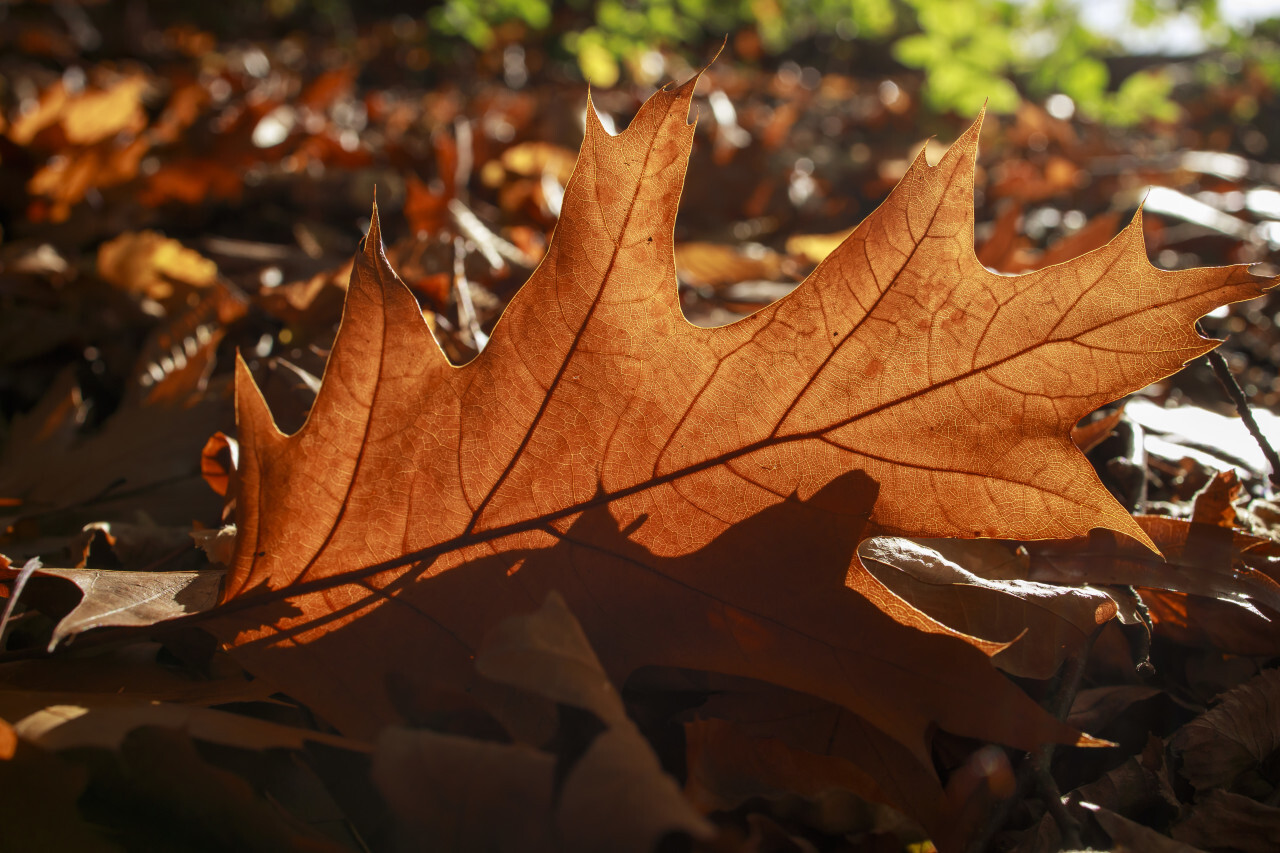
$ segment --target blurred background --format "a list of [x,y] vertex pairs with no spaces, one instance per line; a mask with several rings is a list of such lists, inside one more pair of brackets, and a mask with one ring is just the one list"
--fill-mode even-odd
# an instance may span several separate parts
[[[1274,275],[1280,238],[1280,2],[998,0],[582,0],[453,0],[427,4],[385,0],[225,0],[218,2],[0,2],[0,520],[9,526],[0,543],[49,541],[103,515],[105,505],[185,524],[220,505],[193,468],[210,433],[234,427],[228,387],[234,350],[245,352],[284,429],[297,428],[309,408],[339,316],[351,258],[366,227],[375,186],[389,255],[451,359],[461,364],[483,347],[503,307],[543,255],[581,139],[588,89],[606,127],[622,129],[656,86],[686,79],[720,52],[696,91],[696,140],[677,227],[679,287],[689,320],[709,326],[728,322],[785,295],[891,190],[921,147],[932,160],[986,107],[976,191],[977,254],[990,269],[1011,274],[1067,260],[1108,241],[1142,205],[1150,259],[1163,269],[1242,262]],[[1280,400],[1280,303],[1273,297],[1219,312],[1206,321],[1267,430]],[[1220,417],[1236,411],[1206,366],[1198,365],[1144,392],[1147,436],[1175,432],[1152,414],[1192,403]],[[1259,490],[1266,468],[1246,435],[1241,448],[1191,463],[1178,447],[1151,473],[1162,485],[1149,496],[1189,496],[1212,467],[1234,466]]]

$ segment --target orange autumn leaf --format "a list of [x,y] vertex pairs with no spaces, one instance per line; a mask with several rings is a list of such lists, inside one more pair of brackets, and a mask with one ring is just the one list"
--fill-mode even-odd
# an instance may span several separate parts
[[216,282],[218,272],[216,264],[178,241],[153,231],[125,232],[100,246],[97,258],[97,266],[100,277],[126,292],[140,293],[154,299],[165,299],[174,293],[175,285],[199,288],[209,287]]
[[17,736],[10,724],[4,720],[0,718],[0,761],[7,761],[13,758],[17,745]]
[[140,100],[148,84],[145,76],[134,74],[117,78],[104,86],[77,93],[70,92],[60,80],[44,92],[36,109],[15,118],[7,130],[10,139],[20,145],[27,145],[42,131],[51,126],[59,127],[68,143],[75,145],[89,145],[105,140],[123,131],[136,133],[146,126],[146,116]]
[[1093,409],[1171,373],[1215,345],[1195,333],[1194,320],[1218,305],[1259,295],[1266,284],[1240,267],[1163,272],[1148,264],[1138,219],[1106,246],[1066,265],[1014,278],[987,272],[974,257],[972,193],[978,122],[932,167],[918,156],[894,192],[790,296],[732,325],[704,330],[685,321],[677,296],[672,230],[694,133],[686,118],[696,80],[652,96],[624,133],[610,137],[589,109],[586,135],[547,257],[507,308],[484,352],[463,367],[450,365],[383,253],[377,210],[351,278],[342,325],[309,420],[291,437],[279,432],[243,361],[238,367],[238,540],[216,629],[247,667],[268,677],[347,733],[365,733],[456,698],[474,682],[472,658],[484,634],[508,616],[534,609],[552,589],[562,594],[616,684],[641,665],[664,665],[757,678],[842,705],[904,745],[926,766],[932,727],[1027,748],[1047,741],[1091,743],[1053,718],[993,669],[987,657],[999,649],[941,626],[880,586],[855,557],[858,542],[872,533],[1031,539],[1074,536],[1102,526],[1150,545],[1147,535],[1108,494],[1070,438],[1072,425]]

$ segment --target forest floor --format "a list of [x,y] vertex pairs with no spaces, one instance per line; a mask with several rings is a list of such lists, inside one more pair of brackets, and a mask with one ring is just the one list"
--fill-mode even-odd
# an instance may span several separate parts
[[[471,360],[547,248],[583,132],[588,89],[540,48],[513,43],[446,65],[428,53],[420,21],[404,16],[364,21],[343,37],[297,29],[232,37],[131,4],[64,14],[45,4],[9,10],[0,53],[0,547],[15,582],[24,564],[110,571],[198,571],[209,564],[188,533],[223,525],[215,433],[234,436],[233,355],[240,351],[285,433],[302,425],[319,386],[376,190],[387,256],[455,365]],[[31,576],[0,639],[0,800],[5,849],[395,849],[398,830],[368,776],[368,759],[299,704],[249,678],[198,629],[136,631],[95,643],[93,631],[45,652],[80,596],[63,578]],[[697,86],[695,143],[675,231],[680,300],[691,323],[724,325],[785,296],[886,196],[923,146],[932,161],[974,118],[934,115],[920,108],[919,77],[898,68],[814,67],[790,58],[742,60],[733,40]],[[1156,625],[1109,623],[1095,640],[1077,689],[1027,685],[1037,699],[1067,698],[1068,722],[1119,747],[1057,751],[1051,766],[1058,789],[1102,808],[1082,840],[1147,849],[1152,828],[1196,849],[1264,851],[1280,834],[1278,630],[1260,612],[1183,590],[1158,598]],[[985,117],[978,156],[975,251],[986,267],[1011,275],[1063,262],[1105,244],[1142,208],[1149,258],[1165,270],[1250,262],[1261,275],[1280,273],[1280,132],[1276,96],[1261,79],[1244,73],[1223,84],[1181,84],[1178,121],[1113,130],[1028,101],[1014,115]],[[1262,554],[1280,534],[1268,465],[1208,363],[1200,361],[1133,396],[1088,453],[1103,482],[1130,512],[1188,519],[1227,493],[1225,522]],[[839,797],[745,789],[738,800],[719,790],[716,850],[893,850],[920,841],[912,831]],[[1264,431],[1280,441],[1280,295],[1271,294],[1204,319]],[[1024,778],[1005,809],[974,832],[997,849],[1050,850],[1062,843],[1043,789]],[[656,85],[690,78],[710,55],[653,54],[650,80],[590,92],[605,127],[624,128]],[[681,716],[694,700],[630,691],[629,709],[670,771],[687,784]],[[1203,754],[1244,754],[1230,778],[1212,781],[1169,762],[1193,720],[1216,738]],[[943,776],[961,766],[976,745],[940,737],[934,761]],[[92,726],[61,726],[56,720],[89,708]],[[1280,578],[1270,556],[1248,569]],[[1215,705],[1232,721],[1202,722]]]

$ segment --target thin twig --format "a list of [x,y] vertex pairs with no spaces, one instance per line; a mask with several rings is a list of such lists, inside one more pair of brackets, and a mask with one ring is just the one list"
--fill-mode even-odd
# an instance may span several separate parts
[[[1007,822],[1017,802],[1030,794],[1034,785],[1054,819],[1063,841],[1073,840],[1078,848],[1080,840],[1080,825],[1066,809],[1057,785],[1050,772],[1051,761],[1056,747],[1052,744],[1048,744],[1027,754],[1016,772],[1016,785],[1014,795],[996,804],[983,826],[966,848],[967,853],[984,853],[995,836]],[[1055,676],[1048,695],[1041,705],[1061,721],[1066,719],[1077,695],[1092,648],[1106,623],[1093,631],[1079,650],[1067,658]]]
[[[1042,800],[1057,825],[1064,849],[1078,850],[1081,845],[1081,825],[1070,813],[1063,802],[1061,793],[1051,773],[1051,763],[1056,748],[1056,744],[1047,744],[1031,756],[1035,781]],[[1081,649],[1067,658],[1058,674],[1052,694],[1046,708],[1058,719],[1066,721],[1079,690],[1092,648],[1105,627],[1105,623],[1098,626],[1089,636]]]
[[[1221,353],[1216,348],[1207,354],[1206,358],[1218,381],[1234,405],[1242,421],[1261,449],[1270,467],[1269,481],[1273,488],[1280,489],[1280,457],[1269,441],[1262,433],[1252,412],[1251,406]],[[1208,337],[1201,325],[1197,321],[1197,331],[1202,335]]]
[[1093,630],[1077,653],[1068,656],[1059,672],[1051,696],[1046,704],[1048,711],[1060,720],[1066,720],[1077,695],[1091,651],[1106,623],[1102,623]]
[[1071,815],[1062,799],[1061,793],[1050,769],[1054,745],[1048,744],[1041,748],[1032,760],[1034,777],[1042,799],[1049,813],[1053,818],[1059,831],[1062,850],[1081,850],[1081,827],[1079,822]]
[[457,303],[459,324],[469,337],[471,344],[477,352],[482,351],[488,342],[488,336],[481,330],[470,293],[470,284],[466,276],[463,260],[465,255],[464,241],[458,236],[454,242],[455,253],[454,260],[454,281],[458,299]]

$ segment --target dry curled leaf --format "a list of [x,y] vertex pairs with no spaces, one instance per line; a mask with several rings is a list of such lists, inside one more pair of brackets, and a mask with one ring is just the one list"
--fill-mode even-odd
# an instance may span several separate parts
[[232,419],[230,387],[222,380],[205,382],[223,333],[209,324],[233,318],[243,305],[226,314],[213,297],[155,332],[129,380],[121,405],[94,431],[83,430],[87,412],[74,369],[68,369],[54,382],[35,409],[13,422],[10,439],[0,452],[0,530],[22,522],[37,529],[48,526],[51,533],[70,525],[73,530],[108,517],[126,501],[130,519],[142,514],[162,526],[189,525],[193,518],[216,518],[217,500],[201,480],[199,451],[210,431]]
[[677,269],[682,279],[690,283],[714,288],[737,282],[752,280],[775,280],[783,277],[784,259],[773,251],[758,245],[741,248],[713,243],[695,242],[680,244],[675,249]]
[[1170,746],[1181,759],[1180,772],[1197,791],[1231,787],[1242,774],[1261,767],[1280,749],[1280,721],[1274,709],[1280,705],[1280,670],[1271,669],[1263,672],[1250,681],[1226,693],[1216,707],[1181,728],[1170,740]]
[[1145,851],[1145,853],[1201,853],[1199,849],[1172,839],[1146,826],[1093,803],[1081,802],[1079,806],[1090,812],[1110,837],[1116,853],[1128,853],[1128,851]]
[[27,145],[45,128],[56,126],[61,129],[68,143],[75,145],[88,145],[102,141],[123,131],[137,132],[146,126],[146,116],[140,100],[147,86],[147,79],[139,73],[121,77],[79,93],[71,93],[65,83],[59,81],[44,92],[37,107],[14,120],[7,130],[8,137],[19,145]]
[[626,712],[620,696],[610,684],[581,629],[559,595],[552,592],[538,612],[505,620],[490,634],[475,661],[479,671],[489,679],[581,711],[595,718],[587,729],[593,733],[579,749],[557,755],[518,744],[499,744],[433,732],[390,729],[380,739],[373,775],[395,809],[423,832],[423,840],[453,850],[649,851],[666,834],[680,832],[705,840],[713,836],[711,825],[693,810]]
[[50,642],[50,649],[84,631],[99,627],[118,626],[144,626],[209,609],[217,602],[224,573],[221,569],[163,572],[85,569],[40,568],[37,575],[62,578],[75,584],[84,595],[76,607],[56,624]]
[[1243,487],[1234,468],[1217,472],[1209,482],[1194,496],[1192,521],[1196,523],[1209,524],[1229,528],[1235,526],[1236,522],[1235,502],[1239,499]]
[[1186,818],[1172,827],[1171,835],[1177,841],[1206,850],[1239,853],[1272,853],[1276,848],[1276,839],[1280,837],[1280,808],[1223,790],[1213,790],[1193,807]]
[[84,769],[19,739],[12,756],[0,762],[0,788],[6,793],[0,800],[0,818],[5,828],[4,845],[17,850],[74,850],[86,853],[122,853],[123,847],[108,840],[80,815],[77,803],[89,782]]
[[1031,544],[1030,580],[1059,584],[1117,584],[1185,593],[1235,604],[1259,616],[1255,602],[1280,612],[1280,585],[1266,572],[1275,570],[1268,555],[1270,541],[1220,526],[1160,516],[1139,516],[1134,519],[1161,549],[1157,554],[1109,531],[1097,531],[1087,538],[1071,542],[1051,542]]
[[99,247],[97,263],[99,273],[105,280],[127,292],[141,294],[157,300],[165,299],[173,294],[175,286],[208,287],[217,280],[218,271],[215,263],[177,241],[152,231],[123,234]]
[[[797,767],[805,767],[810,779],[803,789],[813,794],[827,787],[842,787],[868,800],[893,806],[929,830],[936,840],[948,831],[951,809],[942,785],[928,760],[922,761],[901,744],[841,706],[803,694],[756,684],[733,689],[723,685],[698,711],[699,720],[686,727],[690,795],[703,805],[728,807],[734,796],[746,793],[743,786],[780,790],[796,781]],[[726,777],[739,770],[743,774],[734,781]]]
[[993,657],[994,664],[1014,675],[1042,679],[1051,677],[1068,655],[1078,652],[1097,628],[1115,616],[1116,604],[1101,590],[1008,579],[986,579],[979,574],[981,563],[1011,559],[1008,551],[994,543],[979,541],[917,541],[900,537],[872,537],[859,546],[858,556],[877,578],[907,602],[957,631],[1008,644]]

